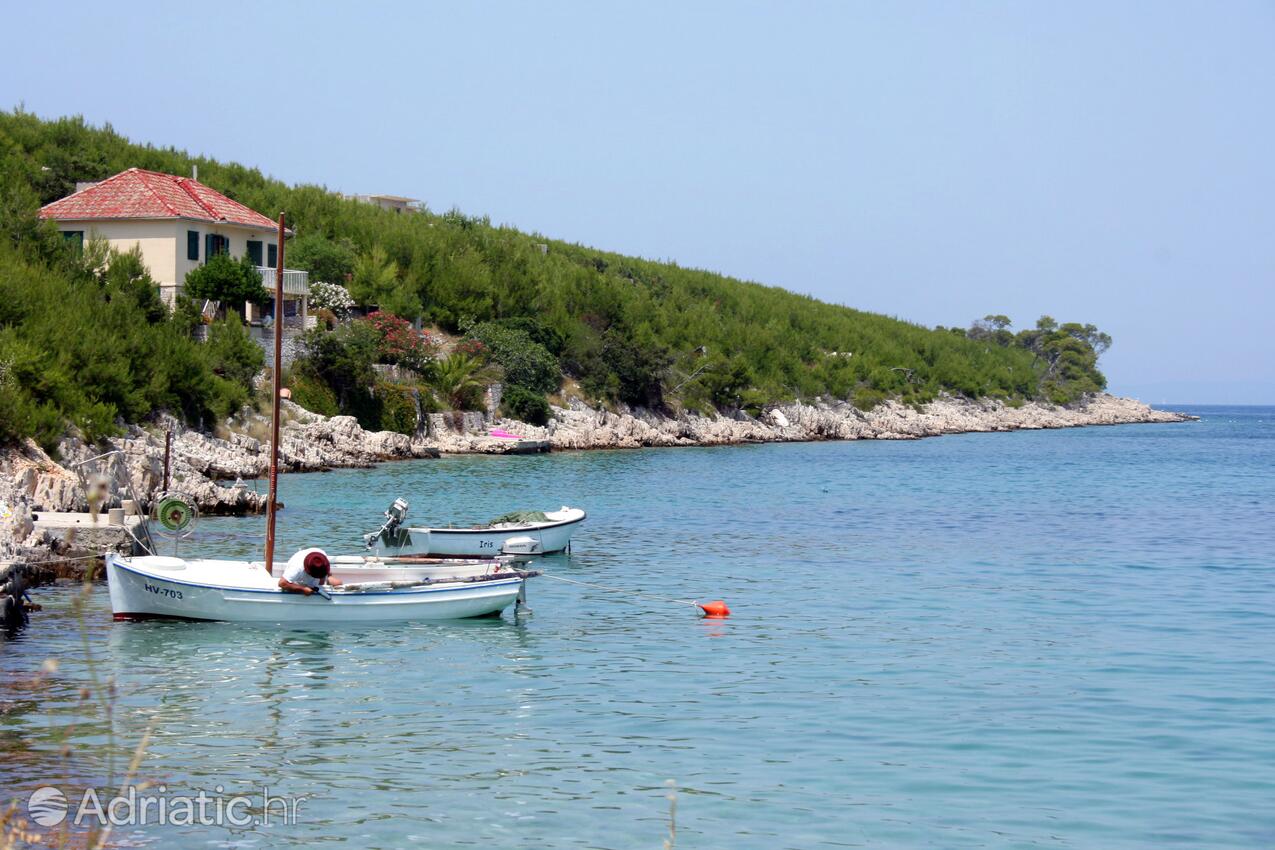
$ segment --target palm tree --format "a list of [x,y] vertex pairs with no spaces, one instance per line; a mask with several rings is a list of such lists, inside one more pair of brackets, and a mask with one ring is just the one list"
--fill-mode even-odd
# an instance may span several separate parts
[[494,378],[492,370],[484,365],[477,357],[460,352],[454,352],[447,357],[434,363],[431,371],[430,382],[438,394],[452,410],[462,410],[471,408],[476,404],[481,393]]

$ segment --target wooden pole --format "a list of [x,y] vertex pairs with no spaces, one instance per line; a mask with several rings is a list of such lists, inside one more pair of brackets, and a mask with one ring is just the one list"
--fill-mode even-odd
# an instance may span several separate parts
[[171,429],[166,431],[162,491],[167,492],[169,488],[170,476],[170,461],[172,433]]
[[269,472],[269,488],[267,510],[267,526],[265,556],[265,567],[268,575],[273,575],[276,517],[279,431],[280,424],[281,368],[283,323],[283,286],[285,230],[284,213],[280,212],[278,220],[277,240],[278,244],[274,299],[273,343],[274,351],[272,374],[271,452]]

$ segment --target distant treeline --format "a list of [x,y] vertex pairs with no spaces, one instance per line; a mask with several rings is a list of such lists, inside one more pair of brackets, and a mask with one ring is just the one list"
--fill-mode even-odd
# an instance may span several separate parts
[[[614,254],[515,230],[461,212],[398,214],[310,185],[291,187],[252,168],[131,142],[108,127],[92,128],[76,117],[47,121],[23,112],[0,113],[0,276],[0,394],[37,393],[40,422],[60,409],[76,422],[139,414],[164,405],[192,416],[217,412],[212,390],[174,390],[190,379],[141,360],[128,377],[109,376],[109,383],[142,383],[146,389],[120,399],[86,385],[107,381],[82,359],[49,352],[87,399],[63,407],[62,394],[29,390],[31,374],[5,362],[28,362],[45,346],[56,349],[81,330],[69,325],[50,335],[23,328],[64,296],[27,296],[23,311],[8,309],[11,289],[38,286],[53,292],[98,286],[97,298],[110,303],[109,283],[66,254],[33,219],[38,206],[69,194],[77,181],[97,181],[133,166],[188,176],[198,164],[200,181],[269,216],[282,209],[297,236],[289,243],[287,265],[309,269],[312,279],[346,284],[357,301],[455,333],[509,326],[548,345],[562,372],[596,400],[654,407],[758,409],[766,403],[819,396],[848,399],[865,409],[889,397],[920,404],[943,392],[977,398],[1073,400],[1106,384],[1095,364],[1108,339],[1090,326],[1055,323],[1045,316],[1036,329],[1013,335],[1002,317],[990,317],[967,330],[932,329],[700,270]],[[109,334],[93,328],[94,345],[110,352],[128,346],[131,333],[156,333],[164,339],[143,345],[150,359],[183,363],[205,359],[179,341],[181,318],[153,320],[153,305],[138,297],[137,330],[122,316]],[[4,422],[0,411],[0,437],[52,426],[22,417]],[[210,375],[225,380],[226,364],[212,364]],[[59,321],[76,321],[70,309]]]

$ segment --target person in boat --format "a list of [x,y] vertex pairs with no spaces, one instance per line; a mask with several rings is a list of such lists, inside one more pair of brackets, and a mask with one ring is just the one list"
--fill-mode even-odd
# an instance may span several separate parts
[[331,575],[331,564],[325,553],[317,548],[298,553],[290,559],[278,584],[283,591],[310,595],[325,584],[335,587],[343,583]]

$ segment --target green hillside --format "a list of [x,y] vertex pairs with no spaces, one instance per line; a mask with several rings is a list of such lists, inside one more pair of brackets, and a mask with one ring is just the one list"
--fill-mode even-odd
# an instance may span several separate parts
[[[308,268],[314,280],[347,275],[355,298],[455,334],[469,333],[490,343],[487,356],[497,356],[502,333],[506,350],[533,342],[536,357],[546,351],[594,399],[660,407],[753,409],[766,402],[820,396],[851,399],[864,408],[890,396],[921,403],[944,391],[969,397],[1048,398],[1062,403],[1105,385],[1095,361],[1108,340],[1090,326],[1043,324],[1015,336],[1001,323],[984,323],[969,331],[925,327],[698,270],[614,254],[515,230],[457,212],[399,215],[344,198],[319,186],[289,186],[252,168],[131,142],[108,128],[90,127],[78,118],[47,121],[26,113],[0,113],[0,300],[33,286],[52,292],[97,287],[76,298],[105,299],[104,278],[58,245],[33,218],[38,206],[69,194],[77,181],[99,180],[132,166],[186,175],[198,164],[200,181],[270,216],[283,209],[297,236],[289,245],[288,266]],[[93,376],[92,367],[58,354],[60,369],[84,400],[30,386],[32,358],[76,335],[72,329],[37,331],[41,312],[67,299],[27,296],[20,312],[0,303],[0,359],[29,364],[20,377],[13,366],[0,373],[0,395],[49,417],[99,405],[91,418],[134,417],[160,406],[177,407],[189,417],[216,413],[230,401],[213,399],[215,381],[227,381],[237,366],[214,362],[193,380],[204,388],[173,389],[191,380],[136,363],[125,377]],[[146,342],[191,369],[209,359],[183,341],[181,318],[138,321],[163,338]],[[118,399],[95,384],[120,381],[148,388]],[[32,422],[0,421],[0,435],[31,432]],[[103,338],[96,344],[109,351],[118,344]]]

